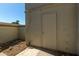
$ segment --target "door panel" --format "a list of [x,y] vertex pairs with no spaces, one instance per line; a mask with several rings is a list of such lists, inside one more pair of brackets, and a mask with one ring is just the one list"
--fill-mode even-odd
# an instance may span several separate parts
[[39,10],[35,10],[32,12],[31,25],[31,45],[37,46],[41,46],[41,22],[40,17],[41,19],[40,15],[40,11]]
[[43,28],[42,26],[43,29],[43,33],[42,31],[43,35],[43,47],[45,48],[52,49],[56,49],[56,13],[54,12],[52,13],[47,13],[43,14],[42,19],[43,23],[42,21]]

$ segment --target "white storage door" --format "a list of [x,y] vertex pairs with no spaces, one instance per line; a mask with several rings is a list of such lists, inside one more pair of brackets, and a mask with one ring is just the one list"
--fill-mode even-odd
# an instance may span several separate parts
[[43,28],[42,26],[43,30],[43,47],[45,48],[52,49],[56,49],[56,13],[54,12],[50,13],[46,13],[42,15],[42,22]]
[[31,41],[30,39],[31,45],[37,46],[41,46],[41,42],[42,44],[41,39],[41,22],[40,17],[41,19],[40,15],[40,11],[38,10],[34,10],[31,15],[32,15],[31,22]]

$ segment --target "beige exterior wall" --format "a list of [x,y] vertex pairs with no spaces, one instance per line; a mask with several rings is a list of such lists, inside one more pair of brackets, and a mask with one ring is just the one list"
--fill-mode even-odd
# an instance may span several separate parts
[[[77,40],[77,25],[76,10],[76,6],[78,5],[74,4],[46,4],[48,5],[44,5],[36,8],[29,9],[27,10],[26,8],[27,13],[26,11],[27,15],[27,16],[26,20],[27,19],[26,23],[27,21],[26,26],[26,41],[29,41],[31,44],[32,45],[43,47],[45,47],[43,45],[45,41],[44,42],[43,35],[44,35],[42,31],[43,29],[43,24],[42,20],[43,14],[49,14],[53,12],[56,13],[56,34],[55,32],[56,36],[56,41],[48,41],[47,44],[53,43],[52,44],[54,43],[52,42],[56,42],[56,50],[58,50],[70,53],[76,53],[74,54],[79,53],[76,51],[79,50],[78,48],[77,50],[77,43],[78,43]],[[51,45],[46,45],[45,48],[48,48],[48,46],[52,46],[52,48],[55,48]],[[49,40],[48,38],[47,40]]]
[[76,41],[77,45],[77,53],[79,56],[79,4],[77,4],[77,11],[76,9],[77,13],[77,43]]
[[3,43],[5,43],[12,40],[21,39],[25,40],[25,27],[20,25],[14,24],[2,23],[0,23],[0,44]]
[[0,43],[5,43],[11,40],[18,39],[18,25],[12,24],[0,23]]
[[24,40],[25,40],[25,26],[24,25],[20,25],[19,28],[19,39]]

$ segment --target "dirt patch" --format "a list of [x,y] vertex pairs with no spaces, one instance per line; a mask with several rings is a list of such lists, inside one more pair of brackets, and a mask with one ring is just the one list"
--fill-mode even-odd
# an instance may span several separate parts
[[27,42],[23,41],[21,42],[20,42],[15,45],[11,46],[7,49],[4,50],[3,53],[9,56],[14,56],[21,52],[22,51],[26,48],[27,48],[26,43]]

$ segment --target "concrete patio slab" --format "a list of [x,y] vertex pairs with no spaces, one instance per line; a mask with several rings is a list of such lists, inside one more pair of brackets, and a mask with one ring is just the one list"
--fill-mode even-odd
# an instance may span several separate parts
[[2,52],[1,51],[0,56],[8,56]]
[[[38,49],[30,47],[27,48],[15,56],[55,56],[53,55],[48,53]],[[3,51],[2,53],[1,51],[0,56],[9,56],[7,55],[6,55]]]
[[48,53],[35,48],[28,47],[28,48],[25,49],[25,50],[15,56],[55,56],[53,55]]

